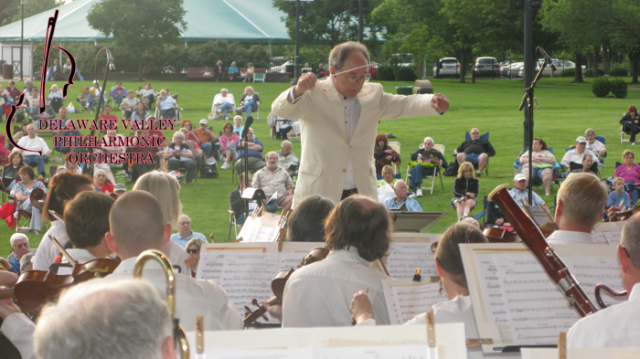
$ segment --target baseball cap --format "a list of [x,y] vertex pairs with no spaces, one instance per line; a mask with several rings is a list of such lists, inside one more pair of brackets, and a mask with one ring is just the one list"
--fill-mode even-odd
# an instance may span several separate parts
[[526,177],[525,175],[520,173],[520,174],[515,175],[514,180],[515,181],[517,182],[522,181],[526,181]]
[[587,143],[587,139],[583,136],[579,136],[576,140],[577,143]]
[[203,124],[208,125],[208,120],[204,119],[201,119],[199,122],[199,124]]
[[122,183],[117,183],[114,187],[114,192],[122,191],[126,191],[126,185]]

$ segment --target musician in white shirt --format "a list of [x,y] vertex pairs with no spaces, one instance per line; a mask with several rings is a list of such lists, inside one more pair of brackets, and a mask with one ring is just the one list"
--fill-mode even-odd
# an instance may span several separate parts
[[621,242],[617,249],[617,255],[620,265],[623,281],[626,291],[630,293],[628,302],[614,305],[583,318],[571,327],[567,336],[567,344],[569,348],[636,347],[640,347],[640,296],[640,214],[636,214],[629,219],[623,228]]
[[557,226],[557,230],[547,237],[547,242],[552,245],[557,244],[580,243],[595,243],[591,234],[593,228],[602,218],[605,204],[608,198],[608,191],[605,185],[600,181],[598,177],[590,173],[575,173],[568,177],[562,184],[558,192],[556,209],[555,214],[555,222]]
[[[475,226],[461,222],[450,227],[440,238],[435,256],[436,267],[441,281],[441,285],[450,300],[433,305],[435,323],[444,323],[461,322],[465,323],[465,332],[468,339],[479,337],[468,288],[459,247],[460,243],[487,243],[486,237]],[[353,297],[350,309],[354,320],[359,325],[376,325],[376,320],[366,291],[362,290]],[[426,313],[422,313],[404,324],[409,325],[424,325],[426,321]],[[483,358],[482,350],[478,348],[468,349],[468,358]]]

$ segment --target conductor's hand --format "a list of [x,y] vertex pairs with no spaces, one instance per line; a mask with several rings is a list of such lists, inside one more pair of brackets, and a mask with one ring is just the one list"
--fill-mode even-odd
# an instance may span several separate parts
[[300,96],[305,92],[314,88],[317,80],[317,78],[315,74],[311,72],[305,72],[299,77],[297,85],[293,88],[293,92],[294,98],[298,98]]
[[449,100],[444,95],[440,93],[437,93],[433,95],[431,102],[431,106],[438,111],[442,113],[446,112],[449,108]]
[[366,290],[359,290],[354,296],[351,302],[350,309],[352,316],[352,320],[355,320],[356,323],[360,323],[365,320],[373,318],[373,307],[371,302],[368,297]]

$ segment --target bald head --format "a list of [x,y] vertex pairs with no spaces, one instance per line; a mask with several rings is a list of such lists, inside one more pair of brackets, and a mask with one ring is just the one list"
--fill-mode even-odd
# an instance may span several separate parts
[[118,247],[118,254],[124,259],[136,256],[146,249],[162,249],[164,241],[164,235],[165,223],[163,219],[163,213],[159,201],[152,195],[146,191],[134,190],[121,195],[114,204],[109,214],[110,232]]

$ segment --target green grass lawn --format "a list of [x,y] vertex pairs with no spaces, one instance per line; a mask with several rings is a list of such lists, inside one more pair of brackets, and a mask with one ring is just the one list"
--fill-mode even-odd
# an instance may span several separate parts
[[[397,120],[382,120],[377,132],[394,133],[401,144],[402,174],[404,179],[409,158],[426,136],[431,136],[435,142],[446,146],[445,158],[449,161],[453,160],[452,152],[464,139],[464,133],[477,126],[481,133],[490,132],[490,139],[498,154],[489,161],[489,176],[480,178],[479,199],[483,199],[496,185],[513,181],[513,164],[523,145],[523,112],[517,111],[523,94],[523,81],[479,79],[474,83],[461,84],[455,80],[432,80],[436,92],[444,93],[450,100],[451,108],[444,116],[416,117]],[[559,162],[567,147],[589,127],[594,128],[597,134],[606,138],[608,153],[603,178],[612,176],[615,164],[625,149],[634,147],[619,142],[619,120],[629,105],[639,105],[640,91],[630,89],[627,99],[597,98],[591,93],[590,83],[572,84],[571,79],[543,78],[534,92],[541,109],[535,109],[535,136],[543,138],[554,150]],[[208,235],[213,232],[217,241],[227,241],[229,193],[238,185],[232,182],[230,170],[219,170],[219,179],[198,178],[198,182],[183,187],[180,195],[185,213],[192,218],[193,230]],[[183,108],[182,117],[190,119],[196,124],[209,113],[213,97],[223,86],[239,100],[246,84],[237,83],[185,82],[151,82],[156,91],[167,86],[172,93],[179,93],[179,106]],[[272,101],[290,85],[284,83],[256,83],[253,87],[262,99],[260,118],[253,125],[256,136],[265,144],[265,152],[279,149],[280,141],[271,139],[266,121]],[[452,197],[453,177],[444,177],[444,190],[437,186],[432,196],[427,193],[419,201],[425,211],[451,211],[449,215],[427,231],[439,234],[458,219],[449,204]],[[0,222],[0,257],[10,254],[9,238],[13,231]],[[90,81],[76,83],[70,87],[67,103],[73,99],[74,105],[79,107],[75,100],[82,86],[90,85]],[[395,86],[407,86],[413,84],[400,82],[383,82],[386,92],[395,93]],[[124,82],[124,88],[137,90],[144,82]],[[225,121],[211,121],[215,133],[220,132]],[[32,248],[37,247],[41,237],[29,233]],[[87,112],[69,115],[72,118],[94,118]],[[551,205],[558,187],[554,186],[551,197],[542,197]],[[300,143],[293,141],[293,151],[300,156]],[[482,211],[481,204],[471,214]],[[171,131],[165,131],[166,137],[171,138]],[[541,187],[538,194],[545,195]],[[127,134],[122,127],[119,132]],[[51,147],[52,138],[47,139]],[[17,83],[20,89],[24,83]]]

